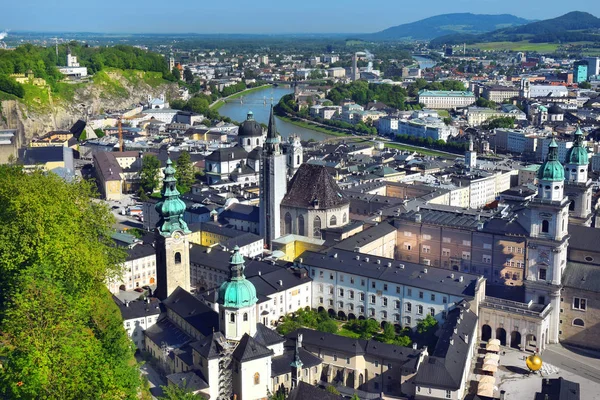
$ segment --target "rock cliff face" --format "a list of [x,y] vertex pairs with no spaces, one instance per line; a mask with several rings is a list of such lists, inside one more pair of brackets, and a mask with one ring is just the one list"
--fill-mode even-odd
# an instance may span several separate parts
[[135,104],[146,101],[148,96],[157,97],[163,94],[168,98],[177,98],[178,84],[162,82],[153,82],[152,86],[143,79],[145,73],[129,71],[127,79],[119,70],[105,73],[103,81],[96,80],[77,85],[71,100],[57,99],[51,95],[43,102],[44,106],[36,106],[35,99],[33,105],[29,105],[19,100],[5,100],[0,103],[0,128],[18,129],[20,145],[25,145],[33,138],[53,130],[67,130],[79,119],[87,120],[90,116],[101,114],[113,110],[124,110],[132,108]]

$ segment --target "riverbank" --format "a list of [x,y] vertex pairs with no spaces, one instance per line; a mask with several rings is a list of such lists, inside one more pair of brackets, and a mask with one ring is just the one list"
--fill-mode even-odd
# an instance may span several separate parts
[[271,84],[267,84],[255,87],[246,89],[242,91],[218,100],[210,105],[210,109],[218,111],[222,106],[226,104],[226,100],[232,100],[254,92],[260,91],[272,86]]
[[385,147],[397,149],[401,150],[412,151],[422,154],[436,157],[440,157],[452,160],[460,156],[459,154],[455,154],[447,152],[439,151],[422,147],[414,146],[396,142],[388,143],[385,143]]
[[277,114],[278,118],[287,122],[293,125],[303,128],[312,130],[326,134],[331,136],[342,137],[350,137],[355,136],[348,133],[338,130],[333,127],[329,128],[322,125],[319,125],[312,123],[296,118],[291,117],[284,115]]

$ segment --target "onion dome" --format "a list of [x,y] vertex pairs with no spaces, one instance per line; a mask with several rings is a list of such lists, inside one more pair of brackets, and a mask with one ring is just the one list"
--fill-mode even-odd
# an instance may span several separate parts
[[261,125],[255,120],[251,110],[247,115],[247,119],[241,124],[238,130],[238,137],[258,137],[263,136],[263,129]]
[[177,180],[175,177],[176,169],[172,166],[172,162],[169,157],[167,161],[167,166],[164,171],[165,177],[163,181],[162,200],[156,204],[155,208],[158,213],[160,218],[157,227],[161,235],[168,237],[174,232],[178,230],[186,233],[190,233],[187,225],[183,218],[186,209],[186,205],[179,197],[179,193],[176,186]]
[[563,167],[558,158],[558,146],[554,138],[553,138],[549,146],[549,150],[547,158],[545,162],[541,166],[538,172],[538,180],[543,181],[564,181],[564,172]]
[[574,141],[573,146],[568,150],[566,158],[566,164],[584,165],[588,165],[589,161],[587,149],[584,147],[583,142],[584,136],[579,126],[574,134]]
[[218,302],[225,307],[238,308],[248,307],[257,303],[256,287],[251,282],[246,279],[243,273],[244,269],[244,259],[239,250],[237,245],[230,260],[230,276],[229,280],[224,282],[219,289]]

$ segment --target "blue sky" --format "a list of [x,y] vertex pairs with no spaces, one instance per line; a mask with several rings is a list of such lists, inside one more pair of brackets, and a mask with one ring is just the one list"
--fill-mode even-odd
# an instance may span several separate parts
[[[57,1],[39,0],[1,0],[0,30],[66,31],[153,33],[185,32],[206,33],[289,33],[374,32],[392,26],[444,13],[465,12],[496,14],[507,13],[530,19],[543,19],[555,17],[574,10],[574,4],[560,0],[427,0],[423,1],[401,0],[366,1],[362,0],[304,0],[298,1],[274,0],[180,0],[176,1],[154,0],[107,0],[101,1],[61,0]],[[578,9],[600,16],[600,2],[588,0],[576,4],[585,4],[585,9]]]

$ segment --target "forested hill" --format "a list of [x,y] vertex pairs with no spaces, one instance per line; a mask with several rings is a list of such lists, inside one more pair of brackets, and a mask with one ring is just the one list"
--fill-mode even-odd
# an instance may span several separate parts
[[426,40],[433,39],[440,36],[458,33],[467,34],[475,34],[487,32],[507,27],[526,24],[531,21],[510,14],[492,15],[465,13],[453,13],[440,15],[413,22],[392,27],[376,33],[365,35],[365,39],[372,40],[392,40],[407,39]]
[[446,44],[452,44],[511,41],[513,42],[527,40],[532,43],[563,43],[583,41],[600,41],[600,19],[591,14],[585,12],[575,11],[556,18],[535,22],[516,27],[510,27],[496,30],[492,32],[479,34],[453,34],[439,37],[431,41],[432,46],[438,46]]
[[90,47],[77,42],[71,43],[58,46],[58,58],[55,46],[49,47],[35,46],[31,44],[25,44],[9,51],[0,49],[0,92],[8,93],[23,98],[23,89],[13,80],[9,78],[10,74],[16,73],[21,74],[32,71],[36,78],[44,78],[53,90],[60,90],[56,85],[63,77],[56,67],[66,64],[67,48],[70,48],[73,55],[77,56],[80,65],[88,68],[89,75],[101,71],[106,67],[134,70],[157,72],[161,74],[164,80],[177,81],[168,69],[168,65],[163,56],[159,54],[143,50],[132,46],[120,45],[109,47]]

